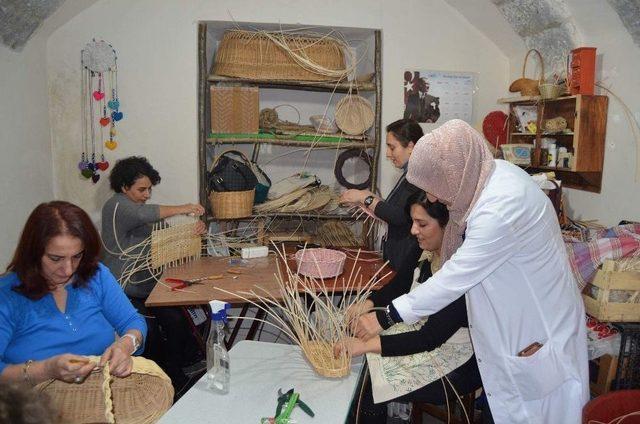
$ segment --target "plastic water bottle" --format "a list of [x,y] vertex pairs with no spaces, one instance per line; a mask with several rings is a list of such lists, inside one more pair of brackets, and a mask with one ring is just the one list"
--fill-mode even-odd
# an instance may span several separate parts
[[211,315],[211,326],[206,348],[207,364],[207,374],[206,376],[207,388],[216,393],[225,394],[229,392],[230,386],[230,361],[228,352],[225,345],[224,333],[225,325],[228,322],[226,310],[231,307],[228,303],[215,300],[210,302],[212,314]]

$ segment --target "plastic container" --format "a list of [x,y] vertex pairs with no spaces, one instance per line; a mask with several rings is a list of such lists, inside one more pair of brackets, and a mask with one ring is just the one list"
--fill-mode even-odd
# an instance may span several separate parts
[[[583,409],[582,420],[583,424],[594,422],[611,423],[615,419],[640,410],[640,390],[622,390],[608,393],[600,396],[587,403]],[[640,415],[636,415],[625,419],[619,422],[626,424],[640,424]]]
[[223,394],[227,394],[230,389],[230,358],[225,344],[224,331],[227,320],[226,310],[231,307],[228,303],[215,300],[210,302],[212,314],[211,315],[211,327],[206,347],[207,365],[206,384],[208,389],[216,393]]

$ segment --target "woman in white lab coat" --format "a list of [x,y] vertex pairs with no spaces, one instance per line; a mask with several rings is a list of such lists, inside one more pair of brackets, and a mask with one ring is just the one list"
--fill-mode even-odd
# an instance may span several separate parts
[[448,206],[450,218],[444,237],[442,251],[444,267],[419,288],[394,300],[385,310],[360,317],[356,331],[358,337],[367,339],[395,322],[413,323],[440,310],[461,296],[466,295],[470,333],[484,387],[494,420],[497,424],[538,423],[580,423],[582,406],[589,400],[585,317],[583,303],[571,272],[553,206],[545,195],[524,171],[506,161],[494,160],[481,135],[462,120],[452,120],[423,137],[417,144],[410,159],[407,180],[425,191],[432,201],[436,199]]

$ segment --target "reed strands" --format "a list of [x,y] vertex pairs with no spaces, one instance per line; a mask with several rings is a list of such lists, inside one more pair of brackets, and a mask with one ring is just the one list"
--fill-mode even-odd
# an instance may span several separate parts
[[165,222],[157,222],[154,226],[151,237],[151,264],[153,269],[157,269],[167,266],[176,266],[197,259],[201,257],[202,243],[201,237],[194,232],[194,222],[183,223],[176,225],[170,225]]
[[[272,321],[253,319],[276,327],[289,337],[295,344],[299,345],[305,356],[317,373],[323,376],[332,378],[345,376],[350,372],[351,354],[344,348],[336,358],[334,354],[334,346],[339,345],[350,333],[350,329],[356,317],[347,315],[345,310],[355,302],[361,301],[369,295],[371,289],[383,267],[367,282],[363,284],[359,269],[355,264],[345,284],[345,291],[356,291],[349,302],[335,302],[335,287],[338,282],[338,276],[332,279],[334,284],[330,290],[325,281],[300,275],[289,267],[284,249],[280,250],[275,246],[276,251],[280,258],[276,277],[280,290],[278,298],[260,287],[248,292],[231,292],[215,287],[222,292],[238,298],[263,310]],[[253,301],[248,298],[258,299]]]
[[358,241],[351,230],[342,222],[334,220],[330,220],[318,227],[316,239],[317,243],[324,247],[329,247],[333,246],[340,247],[349,247],[358,246]]

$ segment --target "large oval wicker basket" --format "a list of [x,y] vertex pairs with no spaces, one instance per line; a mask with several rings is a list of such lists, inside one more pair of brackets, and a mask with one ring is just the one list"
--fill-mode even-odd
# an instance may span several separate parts
[[[340,80],[346,76],[344,53],[340,41],[331,37],[318,37],[294,35],[275,32],[258,32],[239,30],[232,30],[225,33],[218,47],[213,70],[214,74],[232,77],[277,80],[330,81]],[[317,72],[316,67],[323,68],[334,72]]]
[[[111,377],[106,366],[102,371],[92,372],[81,384],[68,383],[60,380],[49,380],[37,385],[36,390],[47,394],[62,423],[126,423],[133,424],[154,423],[172,406],[174,391],[170,379],[153,361],[140,357],[133,357],[133,367],[132,374],[125,378]],[[94,363],[99,363],[100,357],[89,357]]]

